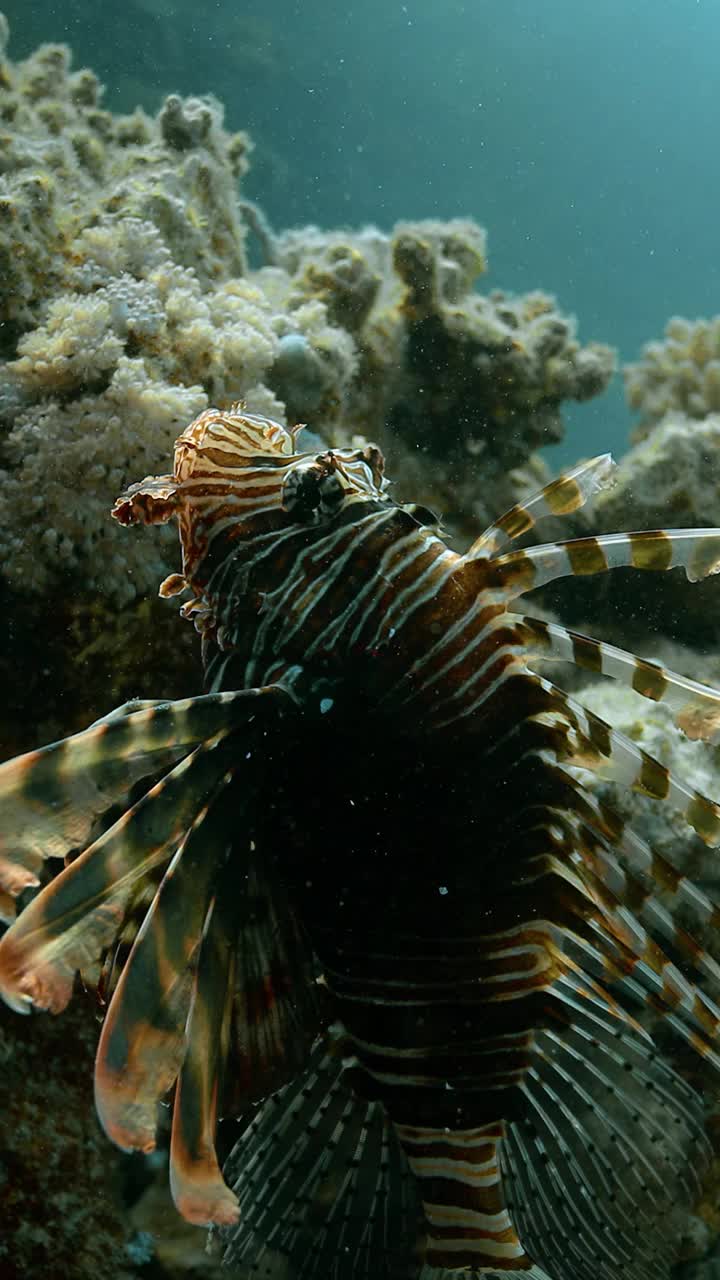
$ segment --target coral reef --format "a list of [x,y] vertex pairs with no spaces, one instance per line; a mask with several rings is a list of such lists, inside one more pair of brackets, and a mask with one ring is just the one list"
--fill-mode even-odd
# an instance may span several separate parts
[[126,1247],[131,1233],[121,1201],[118,1154],[109,1146],[95,1119],[92,1095],[92,1061],[97,1029],[90,1003],[79,1001],[62,1019],[19,1019],[3,1006],[0,1010],[0,1106],[3,1118],[0,1142],[0,1200],[2,1204],[2,1227],[0,1231],[0,1272],[5,1280],[28,1280],[29,1276],[62,1277],[94,1276],[94,1280],[131,1280],[136,1273]]
[[[629,406],[640,411],[640,425],[634,433],[634,445],[620,460],[613,484],[595,496],[592,515],[593,528],[598,531],[679,527],[720,527],[720,317],[692,322],[674,316],[666,325],[666,340],[646,344],[642,361],[624,369]],[[642,628],[668,629],[679,638],[695,644],[715,643],[718,635],[716,583],[702,583],[688,593],[683,575],[678,571],[659,580],[636,581],[628,575],[618,575],[600,587],[607,617],[640,618]]]
[[[132,539],[107,517],[125,483],[168,468],[175,436],[205,407],[240,400],[285,422],[307,421],[330,445],[361,434],[384,446],[401,496],[432,505],[457,536],[470,535],[547,478],[538,449],[562,438],[562,404],[602,393],[614,369],[613,352],[599,344],[580,345],[574,323],[547,293],[482,293],[477,286],[486,268],[486,233],[471,219],[401,222],[389,233],[374,227],[328,231],[308,226],[275,234],[240,189],[253,147],[246,133],[225,131],[222,106],[214,98],[168,98],[158,114],[114,115],[102,107],[102,87],[91,70],[73,70],[68,48],[47,44],[17,65],[6,56],[8,28],[0,13],[0,594],[6,621],[0,652],[4,699],[0,739],[4,756],[78,727],[131,696],[181,696],[198,688],[194,636],[155,595],[159,581],[177,562],[175,531],[158,528]],[[205,1235],[179,1225],[160,1176],[129,1212],[120,1190],[122,1162],[99,1131],[90,1099],[95,1023],[86,1003],[55,1019],[20,1020],[0,1010],[0,1105],[4,1119],[0,1151],[0,1271],[4,1277],[70,1276],[120,1279],[216,1273],[218,1260],[204,1256]],[[598,493],[592,514],[596,530],[720,524],[720,317],[691,321],[676,317],[625,371],[628,402],[640,417],[635,446],[620,463],[615,485]],[[579,611],[603,616],[606,635],[632,647],[666,626],[695,643],[718,638],[717,581],[688,588],[680,573],[642,580],[624,574],[571,587]],[[711,796],[719,793],[717,760],[707,746],[683,738],[663,706],[650,707],[630,691],[593,683],[579,691],[586,704]],[[612,793],[612,800],[659,851],[681,848],[684,869],[720,894],[717,860],[678,817],[668,819],[647,796]],[[654,656],[694,677],[720,684],[720,669],[654,635]],[[686,1256],[699,1256],[719,1230],[716,1168],[712,1194],[700,1208]],[[696,919],[692,928],[720,960],[718,945]],[[686,1277],[720,1273],[692,1263]]]
[[[237,206],[236,179],[244,170],[250,144],[246,134],[227,135],[222,128],[222,108],[212,100],[169,98],[154,122],[141,111],[119,118],[101,109],[102,87],[91,70],[71,71],[69,49],[59,45],[45,45],[18,67],[3,58],[0,121],[3,143],[0,176],[0,318],[12,331],[32,327],[44,302],[68,285],[68,268],[74,264],[88,289],[109,268],[118,275],[112,235],[117,223],[133,218],[124,239],[131,241],[139,232],[134,261],[147,270],[154,252],[192,270],[202,283],[244,270],[244,226]],[[87,227],[98,227],[105,246],[105,261],[91,260],[90,271],[83,273],[84,251],[76,237]]]
[[467,534],[491,519],[546,477],[534,450],[562,438],[561,404],[567,399],[584,400],[603,391],[614,370],[612,350],[594,342],[582,348],[576,339],[574,321],[560,314],[552,297],[539,292],[510,298],[498,290],[486,296],[473,289],[486,264],[484,231],[469,219],[399,223],[389,238],[371,227],[357,234],[324,233],[313,227],[287,233],[277,241],[276,259],[292,276],[292,295],[323,302],[332,317],[352,332],[358,345],[359,365],[344,420],[373,435],[390,454],[404,490],[441,511],[450,530]]
[[[529,483],[512,469],[527,465],[535,448],[560,438],[562,401],[593,396],[607,384],[614,358],[606,347],[579,347],[572,324],[543,293],[514,298],[472,291],[485,265],[485,233],[471,221],[405,223],[388,235],[377,230],[325,233],[309,227],[274,237],[258,210],[240,197],[236,187],[248,164],[248,135],[225,133],[221,106],[211,98],[168,98],[158,115],[114,116],[101,108],[102,88],[90,70],[72,71],[68,49],[48,44],[17,66],[3,57],[0,84],[0,317],[5,364],[0,365],[0,423],[6,425],[0,458],[0,552],[5,580],[16,590],[46,592],[73,582],[122,606],[152,589],[169,564],[171,539],[157,539],[152,556],[107,521],[108,508],[124,482],[165,468],[176,434],[203,407],[244,399],[255,409],[291,421],[309,420],[329,442],[351,434],[385,435],[415,497],[436,502],[456,528],[492,517]],[[250,271],[244,250],[248,231],[264,255],[265,265]]]
[[[578,696],[584,705],[619,729],[641,749],[647,751],[681,778],[691,780],[693,786],[711,797],[720,793],[720,774],[716,751],[706,743],[689,740],[675,724],[668,708],[662,704],[650,704],[631,690],[604,681],[587,685]],[[611,791],[613,804],[631,824],[633,830],[643,837],[661,855],[671,855],[679,866],[718,895],[720,891],[720,869],[715,851],[707,847],[676,812],[662,809],[653,798],[623,789],[610,788],[588,774],[588,786]],[[695,932],[708,932],[696,926]]]
[[692,321],[674,315],[665,327],[665,340],[650,341],[643,348],[641,361],[625,366],[624,373],[627,400],[631,408],[640,413],[640,424],[635,434],[635,439],[641,439],[670,412],[699,420],[720,410],[720,316]]
[[671,525],[675,527],[720,526],[720,415],[712,414],[700,420],[672,412],[620,460],[613,486],[598,493],[593,504],[598,526],[605,530],[635,527],[646,529]]

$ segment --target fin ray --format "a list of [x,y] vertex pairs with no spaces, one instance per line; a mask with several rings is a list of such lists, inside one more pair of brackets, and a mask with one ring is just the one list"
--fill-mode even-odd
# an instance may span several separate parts
[[28,905],[0,942],[0,993],[14,1008],[28,1002],[54,1012],[66,1007],[77,970],[92,973],[103,949],[111,944],[119,932],[132,891],[140,880],[166,865],[194,815],[231,764],[236,746],[231,734],[218,735],[184,758],[130,810],[46,887],[44,891]]
[[[95,1064],[95,1099],[97,1112],[109,1138],[123,1149],[151,1150],[154,1145],[158,1102],[174,1083],[185,1054],[185,1026],[190,1006],[193,976],[214,879],[230,838],[229,787],[232,775],[228,774],[220,782],[220,795],[198,812],[164,875],[125,964],[104,1020]],[[238,793],[232,796],[234,819],[238,818]]]
[[[196,746],[247,715],[258,690],[211,694],[177,701],[126,703],[75,735],[0,764],[0,803],[4,820],[0,834],[0,889],[13,898],[26,887],[36,887],[43,862],[50,857],[64,858],[69,852],[87,847],[96,821],[113,806],[125,799],[134,783],[172,764]],[[8,905],[5,912],[10,918],[14,913]]]

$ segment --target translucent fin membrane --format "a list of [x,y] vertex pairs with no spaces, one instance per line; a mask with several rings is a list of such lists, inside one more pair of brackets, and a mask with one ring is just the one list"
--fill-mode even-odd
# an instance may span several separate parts
[[502,1153],[504,1172],[517,1226],[530,1255],[556,1280],[616,1280],[620,1274],[643,1280],[658,1280],[668,1276],[678,1222],[674,1212],[679,1188],[687,1195],[698,1192],[698,1175],[712,1154],[703,1131],[702,1101],[659,1057],[651,1041],[629,1032],[609,1011],[584,1008],[582,986],[577,985],[575,1018],[567,1027],[537,1032],[537,1061],[524,1086],[527,1109],[524,1119],[511,1123]]
[[148,1151],[154,1147],[158,1103],[175,1081],[185,1054],[185,1027],[190,1005],[193,980],[212,888],[227,847],[233,824],[242,823],[242,792],[229,793],[230,774],[222,778],[220,798],[198,812],[162,880],[124,967],[105,1018],[97,1053],[95,1076],[95,1097],[98,1114],[109,1137],[121,1148]]
[[[158,880],[195,817],[205,805],[221,779],[235,763],[238,749],[231,727],[243,722],[256,727],[293,702],[281,687],[233,694],[217,695],[140,711],[137,723],[132,716],[113,716],[69,743],[34,755],[17,773],[15,760],[5,766],[6,806],[19,817],[28,807],[28,793],[22,782],[39,776],[37,811],[51,830],[58,761],[61,777],[75,778],[82,767],[91,770],[104,742],[113,744],[113,761],[133,756],[143,749],[155,749],[158,718],[161,744],[175,731],[187,742],[214,722],[230,722],[230,728],[211,737],[186,756],[61,873],[26,908],[0,941],[0,995],[19,1012],[32,1003],[57,1013],[69,1000],[76,972],[82,971],[86,981],[95,981],[100,954],[114,943],[139,889]],[[19,858],[29,848],[35,857],[37,832],[21,836]],[[66,810],[61,809],[56,824],[62,841],[67,842]],[[89,824],[88,811],[82,810],[83,832]],[[14,836],[10,856],[17,857]]]
[[303,1070],[312,1044],[321,1026],[320,988],[316,980],[316,962],[283,887],[270,872],[262,852],[254,849],[248,864],[237,925],[237,963],[235,973],[236,986],[232,1032],[233,1064],[232,1091],[235,1110],[239,1113],[248,1105],[287,1083],[297,1071]]
[[491,561],[488,588],[504,590],[510,599],[563,577],[601,574],[616,568],[626,567],[649,571],[662,571],[681,566],[692,583],[720,571],[720,529],[695,529],[611,534],[547,544],[509,553]]
[[468,557],[494,555],[511,541],[530,531],[542,517],[564,517],[580,509],[599,491],[610,483],[615,469],[610,453],[598,456],[562,473],[524,503],[515,505],[493,524],[472,544],[467,553]]
[[65,857],[72,850],[84,849],[92,835],[95,823],[104,813],[127,797],[135,782],[169,765],[195,746],[249,714],[251,704],[257,700],[258,691],[212,694],[173,702],[127,703],[80,733],[0,764],[0,809],[3,815],[0,836],[0,890],[7,894],[0,918],[14,919],[13,898],[26,887],[36,886],[44,859]]
[[720,806],[675,776],[667,767],[639,748],[625,735],[585,708],[576,700],[542,678],[535,677],[542,688],[550,692],[557,701],[559,715],[568,714],[573,728],[567,736],[567,752],[563,759],[568,763],[588,768],[600,776],[667,803],[678,811],[706,844],[715,847],[720,843]]
[[534,652],[544,658],[570,662],[579,667],[610,677],[648,699],[669,706],[678,725],[690,738],[706,740],[714,744],[720,742],[720,692],[676,673],[658,663],[646,660],[624,650],[553,623],[527,616],[517,618],[530,658]]
[[225,1172],[238,1199],[241,1217],[237,1227],[225,1232],[225,1262],[249,1268],[252,1274],[272,1274],[272,1263],[280,1257],[288,1261],[297,1280],[392,1280],[409,1272],[420,1216],[414,1183],[397,1140],[377,1103],[359,1100],[344,1086],[342,1061],[319,1041],[303,1074],[264,1103],[231,1154]]
[[[614,941],[619,941],[658,973],[675,969],[654,939],[659,938],[689,969],[703,979],[714,1000],[720,997],[720,965],[673,916],[679,905],[689,903],[699,923],[712,923],[719,911],[709,898],[631,831],[625,830],[610,843],[597,827],[590,827],[577,816],[555,811],[544,826],[547,840],[555,843],[559,857],[581,868],[605,914],[607,928]],[[699,1002],[699,1017],[702,1022],[704,1002],[714,1022],[719,1011],[708,1002],[706,994],[692,988],[694,997],[690,1011],[695,1012],[695,1001]],[[608,942],[609,973],[613,974],[613,940]],[[676,1006],[671,977],[665,994]],[[566,832],[564,844],[559,844],[553,830]],[[637,871],[621,865],[620,856]],[[670,899],[667,903],[660,900],[661,890]],[[625,959],[620,967],[625,971],[629,962]]]
[[170,1183],[173,1199],[184,1218],[198,1224],[229,1224],[237,1221],[239,1213],[237,1198],[223,1180],[215,1149],[215,1134],[223,1075],[228,1053],[236,955],[237,880],[226,876],[211,905],[203,937],[186,1032],[186,1052],[178,1081],[174,1106],[170,1154]]
[[122,925],[125,912],[137,883],[168,863],[174,851],[194,817],[233,762],[237,747],[230,735],[218,735],[180,762],[112,827],[72,863],[33,900],[0,941],[0,993],[11,1006],[21,1010],[29,1004],[55,1012],[64,1008],[70,997],[77,970],[93,973],[102,951],[112,944]]
[[[673,929],[678,933],[684,933],[680,926],[685,921],[685,928],[703,936],[708,947],[720,931],[720,907],[695,883],[622,823],[612,811],[595,797],[585,794],[581,797],[583,809],[594,823],[594,830],[603,832],[605,849],[612,847],[623,859],[626,866],[607,865],[608,886],[612,889],[617,877],[630,873],[628,885],[632,887],[632,893],[626,891],[618,894],[633,910],[644,910],[647,896],[647,908],[652,914],[653,928],[669,927],[664,911],[670,914]],[[694,953],[693,964],[704,965],[702,946],[687,934],[686,944]],[[707,957],[712,963],[707,975],[714,980],[717,956],[715,951]]]

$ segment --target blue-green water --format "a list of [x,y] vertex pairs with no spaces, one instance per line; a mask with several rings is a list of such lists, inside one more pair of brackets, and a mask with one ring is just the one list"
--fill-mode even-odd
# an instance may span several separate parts
[[[489,230],[491,286],[517,291],[540,287],[557,294],[561,307],[578,315],[581,338],[610,342],[629,361],[674,312],[693,317],[718,311],[717,211],[720,195],[717,137],[717,61],[720,42],[720,10],[713,0],[611,0],[588,6],[573,0],[375,0],[347,4],[326,0],[214,0],[130,0],[98,4],[96,0],[5,0],[15,59],[31,51],[40,39],[67,40],[79,64],[91,64],[106,81],[108,106],[129,110],[137,101],[154,110],[167,91],[213,92],[226,103],[229,127],[249,129],[258,146],[247,188],[278,227],[307,223],[391,226],[399,218],[472,215]],[[599,448],[624,449],[631,423],[619,378],[604,398],[571,412],[563,457]]]

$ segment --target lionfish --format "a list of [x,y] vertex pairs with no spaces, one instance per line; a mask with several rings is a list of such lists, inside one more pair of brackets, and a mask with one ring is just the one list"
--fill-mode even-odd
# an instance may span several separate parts
[[[267,1274],[279,1254],[303,1280],[523,1272],[534,1280],[656,1280],[668,1272],[675,1203],[693,1203],[711,1156],[692,1061],[718,1066],[720,966],[684,926],[711,934],[720,912],[703,891],[637,836],[587,784],[588,770],[673,806],[708,845],[720,844],[720,809],[534,669],[550,658],[605,674],[668,706],[687,735],[714,741],[720,730],[720,693],[620,649],[520,612],[523,594],[565,576],[682,567],[691,581],[720,571],[720,529],[621,533],[511,549],[540,517],[575,513],[610,475],[608,454],[580,464],[501,517],[461,555],[449,548],[431,511],[390,497],[380,450],[373,446],[304,452],[294,431],[238,407],[201,413],[176,442],[173,473],[131,485],[112,511],[122,525],[178,522],[183,567],[160,587],[161,596],[190,593],[180,611],[201,633],[207,693],[183,701],[130,702],[70,738],[9,761],[0,768],[0,888],[8,920],[15,896],[40,884],[43,860],[63,856],[67,866],[25,905],[0,942],[0,992],[14,1009],[63,1010],[77,978],[99,984],[107,1007],[97,1053],[95,1088],[100,1123],[119,1148],[149,1152],[154,1147],[158,1104],[174,1086],[169,1178],[177,1207],[190,1222],[221,1224],[231,1260]],[[216,1149],[217,1120],[242,1114],[245,1125],[223,1178]]]

